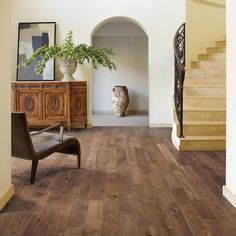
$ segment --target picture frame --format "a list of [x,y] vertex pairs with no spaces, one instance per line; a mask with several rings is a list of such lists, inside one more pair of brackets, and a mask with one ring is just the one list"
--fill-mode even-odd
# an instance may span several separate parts
[[55,60],[53,59],[47,62],[46,66],[42,75],[37,75],[35,71],[35,66],[38,60],[37,58],[27,67],[23,67],[21,64],[23,60],[32,55],[34,51],[41,47],[45,45],[51,46],[55,46],[56,38],[56,22],[20,22],[18,25],[18,38],[17,61],[17,66],[16,81],[51,81],[55,80]]

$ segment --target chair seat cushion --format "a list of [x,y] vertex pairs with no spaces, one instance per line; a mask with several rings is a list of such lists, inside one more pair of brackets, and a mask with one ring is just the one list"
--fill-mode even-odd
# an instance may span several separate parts
[[71,146],[72,147],[75,145],[79,145],[79,143],[77,139],[73,137],[69,136],[63,135],[63,140],[61,143],[59,140],[59,134],[47,133],[46,132],[32,136],[32,140],[36,155],[37,159],[42,159],[47,156],[50,155],[55,152],[65,152],[65,149],[68,149],[68,145],[69,147]]

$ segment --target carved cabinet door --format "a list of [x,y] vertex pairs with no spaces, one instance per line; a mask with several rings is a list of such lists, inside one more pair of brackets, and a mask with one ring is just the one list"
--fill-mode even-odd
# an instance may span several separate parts
[[72,115],[71,113],[72,119],[72,123],[85,123],[86,125],[87,119],[87,112],[86,114],[87,106],[86,108],[87,104],[86,99],[87,98],[86,91],[78,90],[72,90],[71,93],[71,107]]
[[26,113],[27,119],[30,124],[31,121],[38,122],[36,121],[40,122],[42,118],[41,99],[42,101],[40,90],[18,90],[16,93],[17,100],[16,98],[16,100],[18,104],[16,106],[17,111]]
[[67,104],[67,94],[65,90],[46,90],[44,91],[43,92],[43,105],[44,107],[43,112],[44,112],[43,116],[44,120],[51,121],[60,122],[67,121],[68,115],[67,117],[68,112],[67,109],[68,109]]
[[71,103],[72,107],[71,112],[72,110],[72,122],[76,122],[83,123],[85,118],[85,110],[86,112],[85,104],[86,106],[85,97],[85,92],[76,91],[72,91],[71,96]]

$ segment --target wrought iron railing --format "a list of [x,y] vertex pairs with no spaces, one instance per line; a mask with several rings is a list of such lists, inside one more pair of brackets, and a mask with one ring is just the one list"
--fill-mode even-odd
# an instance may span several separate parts
[[183,93],[185,74],[185,23],[183,23],[176,32],[174,40],[174,54],[175,74],[174,97],[174,99],[176,114],[179,124],[179,134],[178,136],[182,138],[184,137],[183,130]]

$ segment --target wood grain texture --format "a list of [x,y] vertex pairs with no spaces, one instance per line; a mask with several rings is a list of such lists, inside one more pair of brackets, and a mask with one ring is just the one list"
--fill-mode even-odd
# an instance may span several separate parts
[[74,127],[79,127],[83,124],[87,128],[87,85],[85,81],[65,82],[58,81],[48,82],[37,82],[12,82],[12,111],[16,111],[25,112],[27,117],[28,122],[30,126],[42,126],[49,125],[55,122],[61,122],[66,124],[69,128]]
[[3,210],[0,214],[0,236],[51,235],[78,236],[82,235],[117,236],[131,236],[194,235],[198,236],[205,235],[227,235],[232,236],[236,235],[236,210],[223,198],[221,189],[225,179],[225,152],[177,152],[170,140],[171,130],[162,128],[134,127],[104,127],[102,128],[84,129],[72,131],[72,135],[77,136],[81,143],[82,155],[81,169],[76,169],[76,159],[73,155],[54,154],[39,163],[36,185],[28,185],[28,177],[30,173],[30,162],[19,159],[12,159],[12,174],[16,192],[15,196]]

